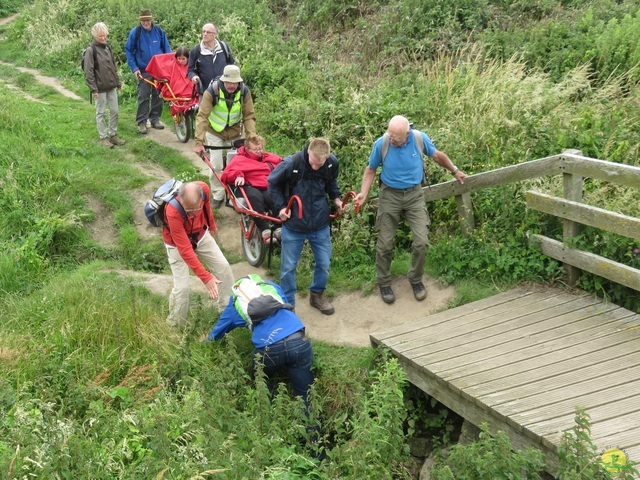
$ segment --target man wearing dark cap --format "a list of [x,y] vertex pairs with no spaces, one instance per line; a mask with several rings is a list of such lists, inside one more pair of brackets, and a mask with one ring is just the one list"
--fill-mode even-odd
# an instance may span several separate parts
[[172,52],[167,36],[162,28],[154,24],[151,9],[141,9],[139,18],[140,24],[130,31],[125,47],[127,62],[129,67],[137,79],[138,104],[136,118],[140,134],[147,134],[147,120],[150,120],[152,128],[157,129],[165,128],[160,122],[160,117],[162,113],[163,101],[158,90],[150,83],[144,80],[152,81],[152,77],[147,74],[145,70],[153,55]]
[[[239,67],[235,65],[228,65],[224,67],[222,76],[217,80],[213,80],[202,96],[197,117],[194,140],[195,144],[194,150],[198,155],[205,150],[204,145],[219,147],[231,147],[233,141],[244,135],[256,134],[256,117],[251,92],[242,80]],[[212,172],[210,176],[210,181],[212,197],[212,206],[217,209],[223,204],[225,192],[224,188]],[[213,165],[219,174],[223,168],[222,149],[210,149],[210,157]]]

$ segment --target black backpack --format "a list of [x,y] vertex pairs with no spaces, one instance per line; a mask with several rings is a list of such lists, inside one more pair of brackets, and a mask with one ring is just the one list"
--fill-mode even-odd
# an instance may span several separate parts
[[82,51],[81,64],[81,68],[84,73],[85,61],[85,56],[88,49],[91,49],[93,55],[94,67],[97,67],[97,54],[95,49],[90,46],[88,46]]
[[[92,47],[92,45],[87,46],[82,52],[81,61],[81,68],[84,73],[84,65],[86,53],[88,49],[91,49],[93,58],[94,68],[99,68],[99,64],[97,62],[97,53],[96,49]],[[109,45],[105,44],[106,49],[111,52],[111,48]]]

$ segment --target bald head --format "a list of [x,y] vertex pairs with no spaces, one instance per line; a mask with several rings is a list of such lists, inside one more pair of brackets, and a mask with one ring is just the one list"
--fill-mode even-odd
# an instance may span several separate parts
[[194,182],[190,182],[182,185],[179,192],[180,198],[182,202],[183,207],[187,210],[196,209],[200,207],[202,202],[203,192],[201,187],[198,183]]
[[393,146],[399,146],[403,144],[408,137],[410,128],[410,124],[407,118],[400,115],[396,115],[390,120],[387,132],[390,138],[390,141]]
[[409,120],[405,117],[400,115],[396,115],[390,120],[388,128],[389,133],[394,136],[403,136],[409,131],[410,125]]
[[217,33],[217,28],[213,23],[208,23],[203,26],[202,33],[203,42],[208,46],[214,45],[216,39]]

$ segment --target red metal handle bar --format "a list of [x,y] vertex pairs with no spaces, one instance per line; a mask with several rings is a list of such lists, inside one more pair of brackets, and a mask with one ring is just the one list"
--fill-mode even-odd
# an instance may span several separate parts
[[[275,223],[282,223],[282,220],[278,217],[273,217],[254,211],[251,207],[250,202],[243,188],[241,189],[242,195],[244,199],[247,203],[247,207],[244,207],[237,202],[237,199],[230,187],[230,186],[222,182],[220,176],[211,162],[209,156],[203,151],[199,154],[202,159],[210,168],[217,179],[225,189],[233,205],[233,208],[239,213],[243,213],[251,216],[265,219]],[[298,195],[292,195],[287,205],[286,209],[287,213],[291,211],[291,207],[295,201],[298,206],[298,218],[302,218],[303,212],[302,202]]]
[[[345,195],[342,200],[343,206],[343,210],[346,203],[351,199],[352,203],[356,196],[356,194],[354,191],[350,191],[345,194]],[[341,216],[340,212],[335,214],[331,214],[330,217],[332,220]],[[356,213],[359,213],[360,209],[360,206],[354,203],[355,207]]]

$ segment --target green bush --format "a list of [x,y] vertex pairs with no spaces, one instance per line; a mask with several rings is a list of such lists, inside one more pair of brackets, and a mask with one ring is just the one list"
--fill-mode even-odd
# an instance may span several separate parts
[[533,480],[541,478],[539,474],[544,467],[542,452],[534,448],[523,450],[514,451],[507,435],[501,431],[493,435],[489,432],[487,424],[482,424],[478,440],[468,445],[456,444],[443,451],[437,456],[431,476],[435,480],[467,480],[482,479],[507,480],[515,478],[524,478]]

